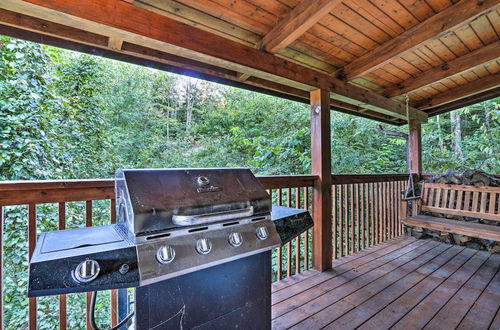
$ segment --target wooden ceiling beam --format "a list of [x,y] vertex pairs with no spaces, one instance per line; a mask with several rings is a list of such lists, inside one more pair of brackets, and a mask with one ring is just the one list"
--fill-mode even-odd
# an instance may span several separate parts
[[500,96],[500,87],[497,87],[484,92],[467,97],[439,106],[432,108],[427,110],[429,116],[433,116],[451,111],[465,107],[471,105],[492,99]]
[[431,108],[451,102],[496,88],[500,86],[500,72],[495,74],[483,77],[466,84],[456,87],[435,95],[429,98],[415,102],[413,105],[420,109],[426,109]]
[[[304,103],[309,103],[309,92],[262,79],[257,77],[250,77],[243,82],[240,79],[242,75],[236,72],[166,53],[153,49],[134,44],[115,38],[111,38],[106,42],[106,36],[94,35],[95,45],[88,43],[88,34],[78,29],[61,25],[40,19],[0,9],[0,34],[11,36],[40,43],[110,58],[150,67],[178,74],[182,74],[196,78],[241,88],[285,98]],[[332,99],[331,104],[332,109],[341,112],[391,124],[397,124],[397,119],[372,111],[364,113],[364,109]],[[73,37],[64,39],[52,36],[47,32],[64,31],[66,37]],[[29,30],[17,28],[21,21]]]
[[[333,97],[341,97],[340,101],[358,106],[367,107],[373,111],[402,119],[406,119],[406,110],[401,103],[387,98],[377,93],[345,82],[325,74],[286,60],[268,53],[227,39],[182,23],[156,13],[132,5],[120,0],[89,0],[83,1],[71,0],[2,0],[0,7],[22,12],[31,16],[44,18],[54,22],[107,34],[121,36],[123,40],[160,49],[168,53],[234,71],[239,72],[307,91],[320,88],[330,91]],[[422,121],[427,121],[427,114],[411,107],[410,112],[411,117]]]
[[500,0],[462,0],[457,3],[438,13],[383,44],[343,67],[339,72],[339,76],[345,77],[346,80],[353,80],[381,67],[405,53],[416,49],[423,45],[426,41],[439,38],[455,28],[470,22],[479,16],[495,10],[500,7]]
[[475,50],[469,53],[426,71],[415,77],[406,80],[402,82],[387,88],[384,94],[389,97],[395,97],[418,89],[438,82],[452,76],[466,71],[500,57],[500,40],[483,47]]
[[302,0],[297,6],[275,25],[273,29],[266,34],[262,40],[260,47],[271,53],[276,53],[285,48],[301,36],[334,8],[342,2],[342,0]]

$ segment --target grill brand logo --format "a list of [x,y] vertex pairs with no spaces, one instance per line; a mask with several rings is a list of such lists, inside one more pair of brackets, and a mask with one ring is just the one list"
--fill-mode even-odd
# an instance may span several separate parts
[[215,192],[220,191],[223,189],[220,187],[211,185],[210,182],[210,181],[207,177],[201,176],[197,178],[197,182],[199,187],[198,186],[197,191],[198,193]]

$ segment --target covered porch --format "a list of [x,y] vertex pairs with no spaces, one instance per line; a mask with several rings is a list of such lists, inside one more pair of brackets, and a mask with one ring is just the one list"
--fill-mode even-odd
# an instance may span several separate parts
[[[401,192],[406,186],[409,173],[389,174],[338,175],[332,172],[330,116],[338,111],[398,126],[408,124],[408,171],[417,180],[424,178],[422,159],[422,126],[429,117],[500,96],[500,17],[498,0],[425,1],[411,4],[394,1],[376,5],[366,0],[361,4],[350,1],[147,1],[122,0],[90,1],[5,0],[0,3],[0,34],[120,60],[311,104],[311,174],[296,176],[260,176],[259,180],[272,196],[275,204],[311,210],[315,226],[273,252],[272,328],[391,328],[429,328],[498,329],[500,320],[499,263],[497,256],[464,248],[404,236],[400,217]],[[78,201],[85,209],[85,227],[94,225],[95,213],[104,214],[111,224],[116,222],[114,180],[10,181],[0,183],[0,218],[7,207],[25,205],[29,258],[33,253],[40,227],[39,216],[42,205],[50,204],[59,213],[51,225],[64,230],[68,225],[66,206]],[[26,326],[31,329],[39,328],[40,313],[36,298],[30,298]],[[67,329],[68,306],[67,295],[58,296],[59,328]],[[111,325],[118,324],[117,290],[109,292]],[[87,293],[87,328],[90,297]]]

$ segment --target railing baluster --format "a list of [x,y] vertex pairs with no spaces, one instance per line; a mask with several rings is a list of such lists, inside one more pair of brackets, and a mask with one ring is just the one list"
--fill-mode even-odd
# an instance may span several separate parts
[[375,224],[374,218],[375,220],[374,211],[374,183],[369,183],[369,198],[370,218],[370,233],[369,238],[370,236],[369,246],[375,245],[374,244],[375,232],[374,228]]
[[395,215],[396,219],[396,234],[397,236],[401,235],[400,226],[400,220],[399,220],[401,201],[401,183],[399,180],[396,184],[396,211]]
[[365,234],[366,236],[365,229],[365,184],[363,183],[361,184],[360,185],[361,207],[361,249],[365,249]]
[[[292,246],[291,241],[287,243],[287,277],[290,277],[291,275],[292,263]],[[287,207],[289,207],[290,208],[292,203],[291,202],[292,195],[291,192],[291,188],[289,188],[286,190],[287,198]]]
[[[29,260],[30,260],[35,248],[36,242],[36,204],[28,204],[28,246]],[[29,298],[29,329],[37,330],[37,298]]]
[[[66,295],[59,295],[59,328],[63,330],[64,329],[66,329],[67,325],[67,319],[66,314],[67,312]],[[59,204],[58,202],[58,229],[63,231],[66,227],[66,205],[64,202],[60,202]]]
[[[277,259],[277,279],[280,280],[282,279],[282,250],[281,245],[279,248],[278,246]],[[278,205],[282,206],[282,190],[281,188],[276,190],[277,196],[277,201]]]
[[354,232],[354,197],[354,188],[353,184],[349,184],[349,201],[350,209],[349,222],[350,220],[349,241],[350,245],[349,250],[349,254],[352,254],[354,251],[354,239],[355,241]]
[[355,249],[356,252],[360,250],[360,217],[359,206],[360,208],[359,201],[359,196],[360,198],[359,191],[359,185],[361,184],[355,184],[355,197],[354,201],[355,207],[355,220],[353,224],[354,226],[355,224],[356,240],[355,238],[356,247],[355,245],[356,251]]
[[382,214],[383,210],[382,197],[382,183],[378,183],[377,186],[377,243],[383,242],[382,241]]
[[[117,295],[118,291],[115,289],[111,290],[110,291],[110,313],[111,327],[114,327],[118,322]],[[110,199],[110,223],[115,225],[116,221],[116,200],[114,199]]]
[[[309,268],[309,230],[307,230],[304,234],[304,270],[308,270]],[[308,187],[304,187],[304,209],[309,210],[309,192]]]
[[[92,225],[92,201],[86,201],[85,206],[85,226],[87,227],[91,227]],[[87,330],[92,330],[92,329],[90,325],[90,310],[91,296],[91,292],[87,292],[86,295],[86,326]]]
[[383,185],[383,194],[384,200],[383,208],[384,216],[383,218],[384,222],[383,221],[384,226],[383,237],[383,241],[387,240],[389,230],[389,213],[387,208],[389,196],[388,182],[384,182]]
[[338,241],[337,236],[337,197],[336,190],[337,192],[337,187],[336,185],[332,185],[332,224],[333,228],[332,237],[333,249],[332,253],[333,255],[333,259],[337,259],[337,245]]
[[344,223],[344,234],[343,232],[344,237],[343,242],[344,243],[343,250],[344,248],[343,256],[348,255],[348,248],[349,244],[348,237],[348,228],[349,230],[348,221],[348,184],[344,185],[344,199],[342,204],[344,209],[344,215],[343,219]]
[[[295,239],[295,274],[298,274],[300,271],[301,250],[300,247],[301,239],[301,235],[297,235]],[[295,191],[295,208],[300,209],[300,188],[296,186]]]
[[4,209],[2,205],[0,205],[0,329],[4,328],[3,327],[3,294],[3,246],[4,224]]
[[[294,266],[294,274],[298,274],[300,271],[300,235],[297,235],[294,240],[295,244],[295,252],[294,257],[295,255]],[[298,187],[294,188],[288,188],[291,190],[293,189],[293,193],[295,194],[295,198],[294,207],[298,209],[299,207],[300,209],[300,189],[301,188]]]
[[345,255],[344,250],[344,246],[345,242],[344,237],[344,223],[345,203],[345,185],[339,185],[339,202],[338,206],[339,226],[339,230],[338,234],[339,238],[339,257],[343,257]]
[[395,199],[394,192],[395,191],[394,187],[394,183],[392,180],[390,183],[389,181],[390,197],[389,206],[390,218],[390,233],[389,238],[390,238],[394,237],[395,221],[394,217],[394,213],[395,207],[390,207],[390,206],[394,206]]

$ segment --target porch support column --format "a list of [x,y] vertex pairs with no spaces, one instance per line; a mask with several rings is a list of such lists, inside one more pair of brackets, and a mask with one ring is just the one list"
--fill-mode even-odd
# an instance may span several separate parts
[[410,173],[416,174],[420,178],[422,171],[422,152],[421,129],[421,122],[417,120],[410,120],[409,127],[409,137],[408,141],[409,145],[409,153],[410,167],[409,165]]
[[323,271],[331,268],[332,264],[332,206],[331,185],[332,181],[331,172],[331,145],[330,116],[330,95],[328,91],[322,89],[312,90],[310,95],[311,111],[311,146],[312,174],[319,177],[315,182],[313,193],[313,218],[314,222],[313,257],[313,267],[319,271]]

